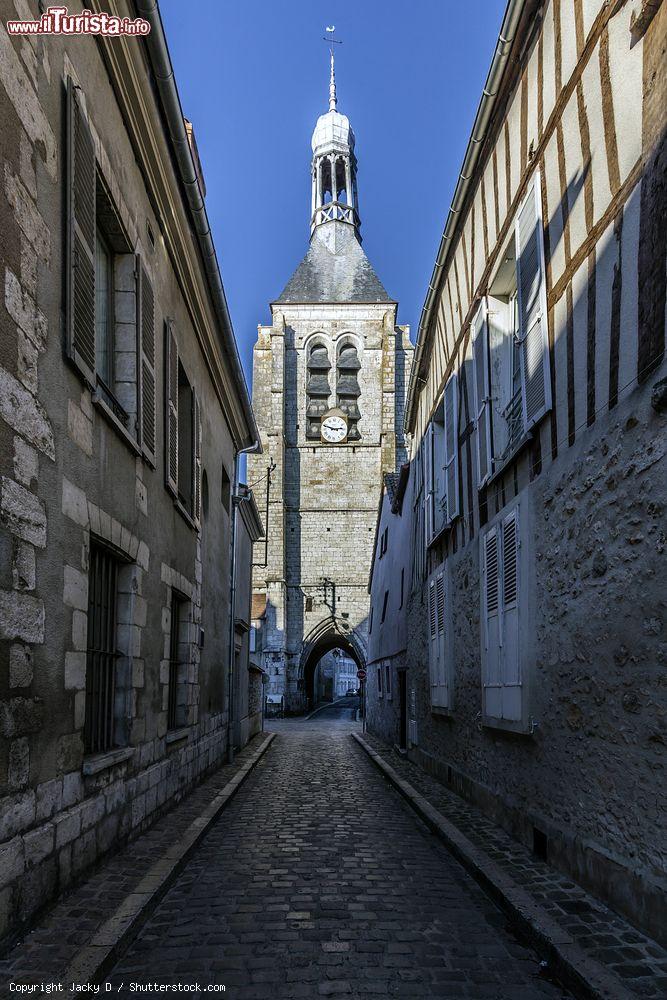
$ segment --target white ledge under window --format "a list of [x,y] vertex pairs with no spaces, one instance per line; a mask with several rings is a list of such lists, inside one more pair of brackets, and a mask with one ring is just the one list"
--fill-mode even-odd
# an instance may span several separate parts
[[450,521],[441,526],[428,542],[426,548],[430,549],[438,542],[448,533],[451,531],[455,522],[460,515],[458,515]]
[[190,735],[190,726],[185,726],[177,729],[169,730],[165,736],[165,741],[168,745],[185,740],[188,740]]
[[82,767],[83,775],[93,775],[130,759],[134,756],[135,750],[134,746],[115,749],[101,753],[84,757]]
[[536,725],[532,719],[512,721],[482,715],[481,722],[482,729],[491,730],[498,732],[503,732],[520,736],[532,737],[535,731]]
[[142,451],[136,440],[118,417],[104,399],[97,389],[92,396],[92,401],[94,405],[123,439],[130,449],[137,455],[142,455]]
[[191,514],[183,503],[179,498],[174,498],[173,502],[175,508],[181,516],[192,529],[196,531],[197,527]]
[[[494,468],[492,475],[488,478],[485,484],[487,488],[502,476],[517,458],[534,439],[534,435],[532,429],[525,432],[518,441],[512,450],[506,457],[497,460],[499,465]],[[497,461],[494,460],[494,467]]]

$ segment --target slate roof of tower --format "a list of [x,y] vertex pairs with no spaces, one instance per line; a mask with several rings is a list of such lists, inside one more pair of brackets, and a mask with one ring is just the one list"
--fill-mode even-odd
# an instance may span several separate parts
[[353,302],[393,302],[381,282],[356,237],[351,239],[333,253],[316,235],[311,241],[308,251],[276,302],[280,303]]

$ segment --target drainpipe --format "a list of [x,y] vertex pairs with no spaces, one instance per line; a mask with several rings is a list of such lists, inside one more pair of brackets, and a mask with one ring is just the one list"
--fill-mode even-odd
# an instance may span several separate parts
[[509,0],[503,20],[490,68],[480,101],[440,243],[435,264],[420,317],[415,354],[411,370],[404,419],[404,430],[409,433],[416,399],[416,386],[418,381],[424,381],[419,374],[424,345],[440,280],[453,239],[463,218],[460,213],[466,200],[479,156],[487,137],[488,129],[519,22],[527,0]]
[[227,688],[228,692],[228,715],[227,758],[229,763],[233,763],[234,757],[233,723],[235,719],[234,690],[235,632],[236,565],[236,532],[238,505],[243,498],[238,494],[239,484],[239,462],[241,454],[246,454],[261,450],[258,441],[247,448],[239,450],[235,455],[234,466],[233,489],[231,500],[230,562],[231,570],[230,602],[229,611],[228,672]]

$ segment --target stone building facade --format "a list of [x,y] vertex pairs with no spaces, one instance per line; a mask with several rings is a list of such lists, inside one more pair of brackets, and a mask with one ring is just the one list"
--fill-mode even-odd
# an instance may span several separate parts
[[[10,37],[0,22],[0,276],[0,938],[17,931],[39,909],[111,848],[142,830],[222,759],[228,747],[231,539],[231,492],[238,450],[252,446],[257,436],[203,207],[203,183],[182,118],[158,11],[150,9],[151,35],[140,37],[46,36]],[[3,6],[6,17],[39,18],[38,4],[20,0]],[[134,19],[135,6],[118,0],[111,12]]]
[[[406,687],[407,722],[380,695],[377,672],[369,672],[370,719],[376,733],[407,746],[409,755],[534,849],[658,937],[667,928],[664,751],[667,704],[665,684],[665,511],[667,507],[665,342],[667,5],[651,2],[604,3],[600,0],[510,1],[443,237],[420,325],[406,411],[411,470],[401,517],[383,513],[388,549],[410,572],[409,596],[403,608],[406,652],[392,663],[392,684]],[[377,550],[371,602],[376,615],[385,595]]]
[[253,402],[261,434],[263,456],[249,458],[249,479],[252,485],[271,477],[268,510],[268,548],[255,557],[254,592],[267,596],[260,639],[270,695],[284,696],[288,711],[303,711],[314,699],[313,682],[316,663],[323,654],[338,646],[360,664],[365,662],[368,630],[368,575],[372,554],[376,496],[383,472],[393,469],[405,450],[402,429],[406,386],[412,354],[408,328],[396,326],[397,303],[389,297],[361,247],[353,133],[347,118],[338,112],[332,58],[329,111],[319,118],[313,136],[311,238],[308,252],[278,299],[271,304],[272,323],[259,328],[254,353]]

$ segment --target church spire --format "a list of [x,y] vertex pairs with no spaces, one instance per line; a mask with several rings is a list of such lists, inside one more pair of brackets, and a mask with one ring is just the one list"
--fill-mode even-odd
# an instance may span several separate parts
[[336,85],[335,80],[334,53],[332,44],[332,47],[330,57],[330,74],[329,97],[329,112],[337,110]]
[[338,111],[335,74],[334,45],[341,42],[333,37],[334,27],[328,26],[326,40],[330,45],[329,111],[319,117],[312,138],[313,161],[312,166],[311,235],[321,228],[321,236],[335,234],[337,227],[326,225],[332,223],[345,223],[344,229],[350,226],[354,235],[360,242],[356,179],[356,158],[354,152],[355,137],[347,117]]

